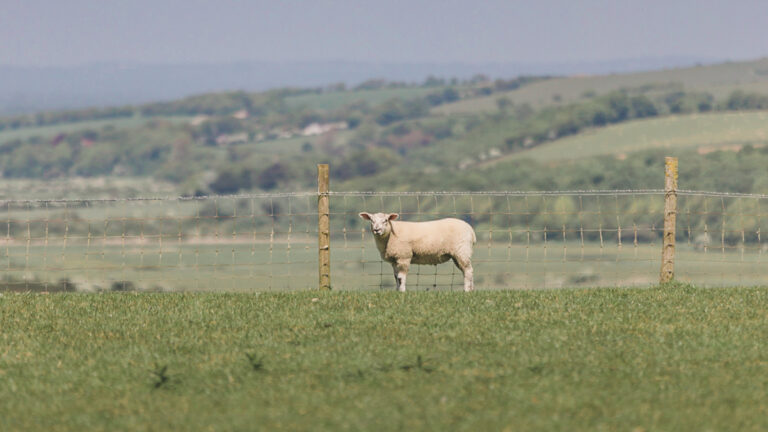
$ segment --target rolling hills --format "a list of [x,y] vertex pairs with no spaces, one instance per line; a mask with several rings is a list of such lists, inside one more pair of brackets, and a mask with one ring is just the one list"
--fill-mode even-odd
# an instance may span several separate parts
[[434,114],[466,114],[482,112],[493,112],[497,110],[497,98],[507,97],[517,104],[528,103],[535,107],[571,103],[583,99],[591,93],[600,94],[624,88],[631,89],[644,88],[658,92],[673,89],[683,89],[709,92],[717,98],[724,98],[733,91],[738,89],[753,92],[768,93],[768,57],[748,62],[733,62],[711,65],[622,74],[564,77],[533,84],[507,93],[447,104],[433,109]]
[[663,149],[671,156],[679,154],[681,150],[697,149],[699,153],[704,154],[719,150],[739,151],[745,144],[760,147],[768,144],[768,111],[728,112],[706,113],[637,120],[601,128],[592,129],[576,135],[563,138],[526,150],[510,154],[503,157],[485,162],[484,167],[503,161],[525,159],[532,159],[544,162],[562,161],[609,155],[625,159],[630,153],[647,150]]
[[[712,153],[755,151],[759,160],[768,137],[768,58],[756,61],[602,76],[564,77],[528,77],[491,81],[481,78],[461,82],[433,77],[418,86],[375,79],[352,89],[339,85],[310,89],[280,89],[259,93],[233,92],[204,94],[179,100],[104,110],[48,113],[0,119],[0,167],[3,177],[16,183],[54,180],[60,185],[76,178],[80,185],[93,180],[95,186],[104,178],[150,179],[184,194],[224,194],[242,191],[280,191],[312,189],[315,178],[315,163],[331,163],[333,187],[338,190],[422,190],[426,189],[485,190],[504,188],[535,189],[554,187],[648,187],[649,173],[659,168],[634,160],[657,159],[663,154],[682,154],[703,171],[715,165]],[[602,164],[632,167],[633,177],[609,182],[594,175],[595,167]],[[763,172],[754,172],[755,182],[741,182],[736,189],[749,192],[762,183]],[[24,188],[8,187],[4,196],[24,196]],[[122,193],[137,194],[142,188],[122,184]],[[762,91],[734,98],[731,90]],[[520,177],[503,173],[510,170],[530,174]],[[731,166],[744,161],[725,158]]]

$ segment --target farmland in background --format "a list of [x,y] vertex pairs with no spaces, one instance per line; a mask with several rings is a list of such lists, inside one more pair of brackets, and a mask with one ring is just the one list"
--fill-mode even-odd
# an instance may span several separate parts
[[[768,79],[766,60],[656,71],[593,77],[520,77],[490,81],[481,75],[465,81],[431,77],[420,83],[398,83],[372,79],[352,89],[339,84],[310,89],[281,89],[260,93],[233,92],[208,94],[138,106],[55,112],[0,118],[0,169],[7,184],[39,181],[50,185],[51,191],[88,191],[80,197],[151,195],[198,195],[307,190],[314,189],[316,163],[331,163],[332,190],[459,190],[579,188],[612,188],[618,183],[592,174],[599,157],[612,156],[638,168],[621,182],[622,188],[659,188],[657,171],[662,152],[684,156],[680,169],[687,166],[724,168],[711,153],[761,149],[767,140],[763,123],[768,101],[758,93],[731,94],[736,88],[749,92],[760,91]],[[768,182],[765,170],[752,173],[755,180],[749,188],[739,187],[738,192],[767,192],[755,186]],[[42,197],[35,192],[4,186],[4,198]],[[530,159],[541,162],[536,175],[516,176],[497,171],[525,171]],[[105,179],[119,179],[123,187],[105,186]]]
[[647,120],[638,120],[596,129],[550,142],[530,149],[517,152],[496,160],[489,161],[486,165],[509,160],[532,159],[543,162],[553,162],[610,155],[625,159],[629,154],[640,151],[662,149],[670,156],[679,155],[683,150],[696,149],[702,154],[724,150],[737,152],[747,145],[762,147],[768,144],[768,111],[696,114],[676,116]]

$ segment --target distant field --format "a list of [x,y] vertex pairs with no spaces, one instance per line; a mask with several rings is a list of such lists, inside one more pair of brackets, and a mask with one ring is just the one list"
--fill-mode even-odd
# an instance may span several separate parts
[[93,199],[97,198],[167,196],[174,196],[178,194],[177,186],[157,179],[144,177],[71,177],[54,181],[49,180],[4,178],[0,183],[0,199],[62,199],[85,198]]
[[[238,148],[249,149],[253,149],[257,151],[272,155],[278,154],[283,155],[294,155],[303,151],[302,148],[305,143],[309,143],[314,146],[319,140],[328,140],[332,146],[340,146],[344,145],[353,132],[346,130],[341,130],[326,135],[318,136],[298,136],[290,138],[286,138],[276,139],[259,142],[251,142],[244,144],[238,145]],[[322,151],[324,150],[315,147],[315,150]]]
[[311,109],[336,109],[351,103],[361,101],[374,105],[396,98],[407,99],[422,97],[430,93],[440,90],[440,88],[394,88],[390,89],[349,91],[317,94],[309,94],[287,97],[286,101],[288,105],[293,107],[304,106]]
[[[180,243],[171,230],[161,244],[154,233],[147,233],[143,243],[130,236],[122,245],[122,239],[112,234],[107,241],[102,241],[102,226],[97,226],[90,239],[70,234],[65,248],[60,237],[51,240],[47,246],[16,244],[0,246],[0,267],[3,271],[0,287],[23,291],[60,291],[59,281],[66,279],[79,291],[88,292],[118,290],[199,292],[204,291],[249,292],[306,290],[317,287],[317,261],[316,240],[298,226],[289,245],[284,234],[271,243],[269,233],[241,234],[237,242],[228,242],[232,232],[218,233],[218,244],[213,236]],[[662,246],[657,243],[625,244],[564,242],[553,232],[549,243],[520,244],[488,243],[482,239],[476,247],[473,259],[477,290],[542,289],[597,286],[646,287],[658,282]],[[697,250],[681,238],[676,257],[678,279],[702,286],[767,285],[766,259],[758,244],[747,245],[743,254],[740,247],[729,247],[723,253],[716,243],[707,251]],[[332,241],[332,285],[336,290],[351,291],[395,290],[390,264],[382,262],[372,242],[347,241],[337,238]],[[409,291],[461,291],[462,275],[451,262],[437,266],[413,266],[408,277]]]
[[768,292],[765,288],[700,289],[682,284],[646,289],[595,289],[458,293],[325,293],[314,291],[289,294],[1,294],[0,301],[3,348],[0,355],[0,424],[1,430],[128,430],[394,430],[764,430],[768,428],[766,343]]
[[254,157],[263,158],[265,154],[274,155],[293,155],[301,152],[302,145],[307,142],[312,143],[318,138],[316,137],[303,137],[299,136],[297,137],[276,139],[257,142],[250,142],[243,144],[239,144],[237,148],[245,150],[246,149],[258,152]]
[[703,152],[726,148],[738,149],[743,144],[762,145],[768,144],[768,112],[727,112],[719,113],[686,115],[634,121],[587,131],[574,136],[567,137],[547,143],[488,162],[487,166],[502,161],[530,158],[541,161],[554,161],[608,155],[622,156],[632,152],[657,148],[667,148],[672,156],[676,150],[698,148]]
[[55,124],[51,125],[19,128],[20,129],[8,129],[0,131],[0,143],[16,139],[27,139],[34,136],[44,137],[42,138],[52,137],[60,133],[64,133],[90,129],[98,130],[108,126],[119,128],[128,128],[140,126],[151,120],[156,119],[175,122],[184,122],[189,121],[190,117],[181,116],[165,117],[149,117],[136,116],[132,117],[107,119]]
[[768,93],[768,58],[752,62],[726,63],[716,65],[624,74],[597,76],[577,76],[547,80],[531,84],[510,92],[497,94],[482,98],[466,100],[440,106],[433,109],[434,114],[454,114],[480,112],[492,112],[498,110],[496,100],[503,96],[509,97],[515,104],[528,103],[536,107],[562,103],[569,103],[582,99],[585,92],[593,91],[598,94],[626,87],[630,88],[650,84],[661,86],[680,85],[686,90],[710,91],[717,97],[721,98],[738,89]]

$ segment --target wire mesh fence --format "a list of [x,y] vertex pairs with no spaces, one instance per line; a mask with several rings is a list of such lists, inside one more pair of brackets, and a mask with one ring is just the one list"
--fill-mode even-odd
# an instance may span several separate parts
[[85,200],[19,200],[2,202],[1,217],[5,226],[0,266],[3,287],[13,290],[81,290],[85,291],[124,290],[186,291],[209,290],[278,290],[311,288],[316,280],[311,270],[316,264],[316,247],[317,229],[316,194],[300,193],[212,197]]
[[[0,217],[5,233],[0,233],[0,264],[3,289],[20,290],[264,291],[316,289],[318,285],[318,196],[317,192],[178,198],[63,200],[10,200],[0,203]],[[469,192],[330,192],[331,273],[332,289],[355,290],[395,289],[391,265],[382,261],[366,222],[358,217],[360,211],[400,213],[400,220],[423,221],[454,216],[472,224],[478,236],[473,258],[476,289],[526,289],[592,286],[647,286],[659,281],[664,200],[663,190],[633,190],[625,191]],[[676,278],[704,286],[768,284],[766,229],[768,224],[768,196],[688,191],[678,190]],[[408,290],[462,290],[462,273],[450,262],[436,266],[411,266]]]
[[754,194],[741,194],[680,190],[678,194],[678,218],[677,225],[678,253],[676,257],[676,279],[707,286],[752,285],[764,285],[768,283],[768,263],[767,259],[768,245],[764,234],[768,228],[768,195]]
[[[367,226],[358,216],[359,211],[400,213],[400,220],[421,221],[450,217],[462,219],[474,227],[477,239],[472,260],[476,287],[486,289],[529,288],[551,288],[586,285],[611,285],[624,286],[647,285],[658,281],[663,216],[664,192],[657,190],[630,191],[533,192],[401,193],[333,193],[332,198],[332,232],[343,235],[332,248],[335,263],[334,286],[394,289],[394,279],[390,264],[382,262]],[[420,289],[461,289],[463,284],[462,273],[450,262],[437,266],[414,266],[409,273],[409,284]]]

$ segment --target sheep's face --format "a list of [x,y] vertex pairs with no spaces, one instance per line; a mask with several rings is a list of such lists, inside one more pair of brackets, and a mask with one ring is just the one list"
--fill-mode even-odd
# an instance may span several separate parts
[[397,219],[399,215],[395,213],[386,214],[384,213],[378,213],[372,214],[364,212],[360,213],[360,217],[371,222],[371,230],[374,235],[380,237],[389,235],[392,229],[390,221]]

